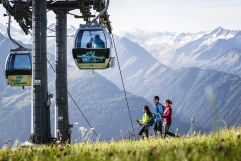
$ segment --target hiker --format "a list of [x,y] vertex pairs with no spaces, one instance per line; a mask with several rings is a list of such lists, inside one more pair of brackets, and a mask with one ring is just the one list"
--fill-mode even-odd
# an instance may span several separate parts
[[153,127],[154,131],[154,135],[157,136],[157,132],[159,131],[161,136],[162,134],[162,120],[161,116],[163,113],[163,106],[160,102],[159,104],[159,96],[155,96],[153,99],[153,101],[155,105],[154,109],[155,111],[154,118],[155,120],[154,125],[154,129]]
[[171,102],[169,99],[165,100],[164,105],[164,111],[162,115],[163,123],[162,128],[163,126],[163,133],[164,139],[167,135],[175,137],[175,134],[174,134],[170,132],[169,131],[170,125],[171,127],[172,119],[172,110],[171,106],[172,104],[172,100]]
[[148,128],[153,125],[154,121],[154,119],[150,110],[148,106],[146,104],[143,108],[144,113],[143,118],[142,120],[135,120],[142,126],[143,126],[140,131],[139,134],[140,136],[144,138],[143,133],[145,133],[145,135],[148,139],[149,135],[149,133]]

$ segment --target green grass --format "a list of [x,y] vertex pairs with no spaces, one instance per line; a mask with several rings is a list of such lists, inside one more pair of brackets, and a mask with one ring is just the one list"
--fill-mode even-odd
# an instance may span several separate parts
[[226,130],[206,135],[188,136],[190,137],[177,138],[162,140],[164,139],[149,139],[134,141],[126,141],[102,143],[90,144],[59,145],[45,146],[26,148],[21,148],[9,150],[10,149],[4,149],[0,150],[0,160],[14,160],[18,161],[23,160],[40,160],[44,161],[55,160],[68,160],[72,161],[77,160],[90,161],[88,160],[99,161],[107,161],[111,160],[116,161],[152,161],[157,160],[162,161],[185,161],[189,160],[196,161],[198,160],[203,161],[241,161],[241,137],[240,139],[241,128],[238,129]]

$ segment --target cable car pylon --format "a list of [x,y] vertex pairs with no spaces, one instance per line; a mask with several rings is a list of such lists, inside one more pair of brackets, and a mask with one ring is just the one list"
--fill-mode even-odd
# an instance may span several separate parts
[[55,138],[56,136],[58,142],[66,143],[66,142],[70,143],[71,139],[71,134],[70,129],[72,126],[69,122],[68,101],[68,95],[67,74],[67,10],[57,10],[53,12],[55,12],[56,16],[56,54],[55,58],[56,62],[56,79],[55,83],[56,89],[56,96],[55,117]]
[[33,63],[32,74],[33,72],[32,78],[33,82],[32,83],[32,104],[31,133],[30,142],[37,144],[47,144],[52,142],[51,130],[50,123],[50,96],[48,92],[47,64],[47,12],[47,2],[44,0],[38,1],[40,0],[32,0],[32,33],[33,37],[32,58]]

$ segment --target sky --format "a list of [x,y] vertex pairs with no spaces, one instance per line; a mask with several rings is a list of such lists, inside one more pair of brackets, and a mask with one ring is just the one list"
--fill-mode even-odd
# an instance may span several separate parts
[[[211,30],[219,26],[229,29],[234,29],[241,30],[241,0],[110,0],[109,13],[111,17],[112,25],[115,33],[128,32],[126,31],[142,30],[152,32],[159,31],[182,32],[195,32],[202,31]],[[80,20],[76,19],[72,16],[68,16],[68,25],[72,25],[76,27],[82,22]],[[52,13],[48,13],[48,23],[55,23],[55,15]],[[2,24],[7,23],[7,19],[0,15],[0,20]],[[3,7],[0,7],[0,14],[2,15],[5,11]],[[78,13],[78,11],[70,11],[73,13]]]

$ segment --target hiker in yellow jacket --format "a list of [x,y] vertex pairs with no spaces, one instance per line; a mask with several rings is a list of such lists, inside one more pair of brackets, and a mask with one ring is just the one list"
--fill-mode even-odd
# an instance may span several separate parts
[[137,120],[138,123],[142,126],[143,126],[140,131],[139,134],[142,138],[143,137],[145,136],[143,135],[145,132],[145,135],[148,139],[149,135],[149,131],[148,128],[153,125],[154,121],[154,119],[150,110],[148,106],[144,106],[143,109],[144,113],[143,118],[142,120]]

